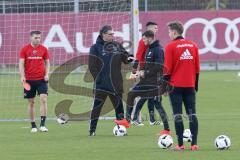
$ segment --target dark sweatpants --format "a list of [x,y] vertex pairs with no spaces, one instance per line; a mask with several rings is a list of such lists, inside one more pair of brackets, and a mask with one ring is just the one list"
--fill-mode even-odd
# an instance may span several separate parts
[[112,103],[115,110],[116,118],[117,119],[123,119],[124,117],[124,113],[122,99],[122,94],[112,93],[109,92],[96,90],[95,93],[93,108],[91,113],[90,126],[90,132],[94,132],[96,130],[97,124],[100,114],[102,107],[107,97],[108,95]]
[[[134,87],[133,87],[131,91],[128,93],[127,102],[127,110],[126,117],[129,122],[131,118],[131,115],[133,108],[135,98],[139,96],[142,98],[149,99],[155,99],[153,98],[158,97],[159,92],[159,87],[156,85],[144,85],[144,83],[139,83]],[[159,103],[160,101],[160,99],[158,98],[154,101],[154,104],[161,108],[159,111],[160,113],[161,111],[161,117],[166,117],[164,118],[163,118],[165,125],[164,127],[167,129],[169,129],[167,115],[163,107],[160,107],[161,103]]]
[[148,85],[138,84],[132,88],[131,91],[129,91],[127,99],[127,106],[133,107],[134,106],[134,102],[135,98],[139,96],[139,97],[144,98],[155,98],[153,97],[158,96],[158,87],[155,85]]
[[164,129],[167,130],[169,130],[169,127],[167,114],[164,109],[162,105],[162,99],[161,95],[160,97],[155,96],[157,97],[151,98],[147,98],[149,99],[143,98],[141,98],[138,102],[136,106],[136,109],[134,115],[133,120],[136,120],[138,116],[141,109],[142,108],[145,101],[148,100],[148,102],[155,106],[155,107],[159,114],[162,120],[164,125]]
[[198,126],[198,120],[196,114],[196,96],[195,89],[190,87],[188,88],[179,87],[175,87],[173,90],[169,95],[172,108],[174,116],[174,120],[176,132],[178,140],[178,144],[179,146],[183,145],[183,134],[184,128],[182,116],[182,103],[184,104],[186,112],[188,116],[189,120],[189,125],[192,135],[192,145],[196,145],[197,144]]
[[135,113],[134,111],[134,116],[133,120],[137,120],[139,116],[141,110],[145,102],[148,101],[147,105],[149,113],[150,121],[150,122],[154,122],[155,121],[154,108],[154,102],[151,100],[144,98],[140,98],[137,103],[136,106]]

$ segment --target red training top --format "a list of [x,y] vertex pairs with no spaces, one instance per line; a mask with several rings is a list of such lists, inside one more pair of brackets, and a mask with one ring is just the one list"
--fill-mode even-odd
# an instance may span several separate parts
[[195,87],[196,74],[200,72],[199,53],[197,45],[191,41],[182,38],[178,38],[167,45],[165,49],[165,58],[164,63],[165,69],[164,74],[167,75],[171,75],[170,84],[176,87]]
[[49,54],[47,48],[40,44],[35,48],[30,44],[28,44],[21,49],[20,53],[20,57],[21,59],[25,59],[25,72],[26,80],[39,80],[44,79],[45,73],[45,65],[44,61],[48,59],[49,59]]
[[143,41],[143,39],[141,39],[138,44],[138,50],[137,48],[136,58],[139,62],[140,66],[140,69],[143,69],[145,63],[145,59],[146,51],[148,47],[148,46],[145,45]]

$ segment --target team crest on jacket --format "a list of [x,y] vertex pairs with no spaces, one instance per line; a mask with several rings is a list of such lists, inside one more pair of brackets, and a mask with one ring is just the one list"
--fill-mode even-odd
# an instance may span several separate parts
[[37,50],[33,50],[33,54],[37,54]]

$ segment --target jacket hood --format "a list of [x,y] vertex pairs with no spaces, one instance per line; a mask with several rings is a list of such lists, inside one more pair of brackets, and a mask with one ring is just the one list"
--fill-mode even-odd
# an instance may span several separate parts
[[155,40],[152,44],[149,45],[149,48],[153,48],[156,47],[161,46],[159,42],[159,40]]
[[104,42],[104,41],[100,35],[97,37],[96,44],[102,44],[103,46]]

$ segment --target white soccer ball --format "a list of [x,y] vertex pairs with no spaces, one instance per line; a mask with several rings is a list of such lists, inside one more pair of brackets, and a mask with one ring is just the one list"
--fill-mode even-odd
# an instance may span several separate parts
[[192,140],[192,135],[190,129],[185,129],[183,135],[183,141],[186,142],[191,142]]
[[158,140],[158,146],[163,149],[166,149],[172,146],[173,144],[173,140],[171,136],[166,134],[164,134],[160,136]]
[[237,76],[240,77],[240,72],[239,73],[238,71]]
[[63,113],[59,115],[57,119],[57,122],[60,124],[66,124],[68,122],[69,118],[69,116],[67,114]]
[[231,146],[231,142],[229,137],[225,135],[221,135],[219,136],[215,139],[215,143],[214,144],[217,149],[222,150],[227,149]]
[[113,129],[113,134],[116,136],[126,136],[127,135],[127,131],[125,127],[122,125],[116,125]]

